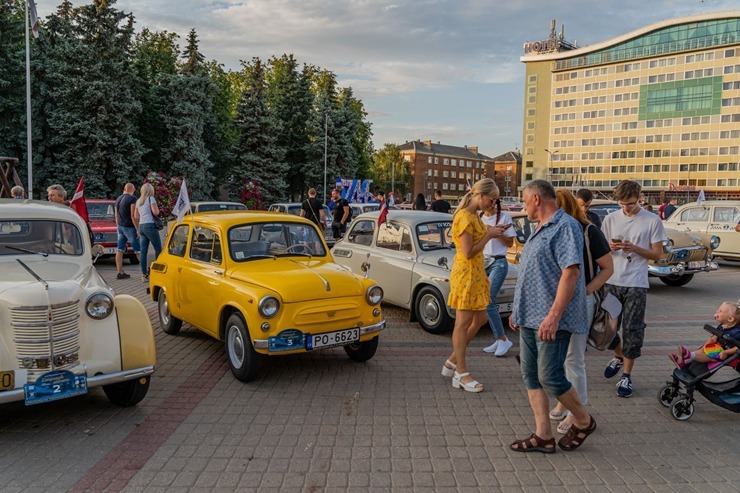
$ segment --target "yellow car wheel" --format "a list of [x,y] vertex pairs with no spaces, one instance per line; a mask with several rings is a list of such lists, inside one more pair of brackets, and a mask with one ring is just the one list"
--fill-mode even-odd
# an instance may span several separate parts
[[237,379],[244,382],[248,382],[255,379],[260,369],[262,356],[254,350],[246,325],[240,314],[235,313],[230,316],[227,322],[225,332],[225,343],[228,362],[232,372]]

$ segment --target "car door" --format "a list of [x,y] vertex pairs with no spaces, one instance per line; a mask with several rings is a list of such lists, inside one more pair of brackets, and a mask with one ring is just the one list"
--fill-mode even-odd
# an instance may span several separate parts
[[[678,214],[678,220],[674,223],[679,231],[700,232],[706,233],[710,217],[710,207],[703,206],[698,204],[694,206],[688,206],[673,214]],[[670,219],[674,219],[672,215]]]
[[177,225],[175,221],[170,221],[171,230],[168,234],[167,241],[165,247],[168,253],[171,257],[165,278],[165,282],[164,286],[172,315],[178,318],[189,322],[185,316],[184,310],[186,307],[180,301],[181,274],[183,269],[184,264],[188,263],[187,256],[187,246],[190,228],[190,224],[181,224]]
[[416,258],[411,233],[405,225],[387,221],[378,228],[375,244],[370,257],[371,268],[369,277],[373,279],[380,285],[384,292],[384,300],[394,305],[409,306],[411,297],[413,268],[416,262]]
[[740,207],[731,205],[714,205],[711,212],[711,220],[708,226],[707,233],[711,235],[717,235],[720,239],[720,246],[715,251],[715,255],[729,254],[736,256],[740,255],[740,233],[735,231],[735,227],[740,219]]
[[223,257],[220,236],[216,230],[203,226],[195,225],[192,231],[189,249],[182,269],[180,273],[180,300],[186,315],[185,320],[215,337],[218,335],[218,318],[223,280]]

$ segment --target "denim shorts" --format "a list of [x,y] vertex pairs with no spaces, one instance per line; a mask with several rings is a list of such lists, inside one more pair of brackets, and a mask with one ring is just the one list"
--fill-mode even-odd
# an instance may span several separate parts
[[117,244],[117,248],[119,251],[126,252],[127,248],[126,242],[130,243],[135,253],[139,253],[140,248],[139,241],[136,236],[136,227],[128,227],[118,226],[117,230],[118,232]]
[[539,339],[537,335],[538,329],[520,327],[520,349],[521,369],[525,385],[528,390],[544,389],[551,397],[558,397],[568,391],[572,386],[565,376],[564,364],[567,354],[571,333],[563,330],[557,330],[555,340],[546,342]]

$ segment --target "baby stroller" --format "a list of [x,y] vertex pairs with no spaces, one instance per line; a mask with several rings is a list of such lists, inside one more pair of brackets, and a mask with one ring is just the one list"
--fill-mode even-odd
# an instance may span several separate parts
[[[716,405],[736,413],[740,412],[740,376],[723,382],[707,382],[706,380],[724,367],[732,367],[740,374],[740,351],[722,361],[718,365],[694,362],[682,369],[674,369],[672,376],[672,381],[668,381],[666,386],[662,387],[658,393],[658,400],[663,406],[671,409],[671,413],[674,418],[681,421],[687,420],[694,414],[694,390],[698,390],[703,396]],[[740,347],[740,342],[725,335],[721,331],[710,325],[704,325],[704,329],[730,345]]]

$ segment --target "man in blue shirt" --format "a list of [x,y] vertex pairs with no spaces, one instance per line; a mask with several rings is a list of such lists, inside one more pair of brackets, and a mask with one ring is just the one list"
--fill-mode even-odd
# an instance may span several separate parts
[[580,224],[556,205],[555,189],[545,180],[534,180],[523,189],[523,197],[528,218],[539,225],[528,239],[523,250],[510,325],[512,329],[520,331],[520,346],[521,368],[529,399],[535,418],[535,433],[529,437],[512,443],[510,447],[513,451],[555,453],[555,443],[548,415],[550,407],[548,394],[552,395],[573,415],[574,421],[570,429],[558,443],[561,449],[568,451],[577,449],[596,428],[596,423],[583,406],[575,389],[565,376],[564,363],[571,335],[587,331],[585,283],[581,266],[583,255],[584,236]]

